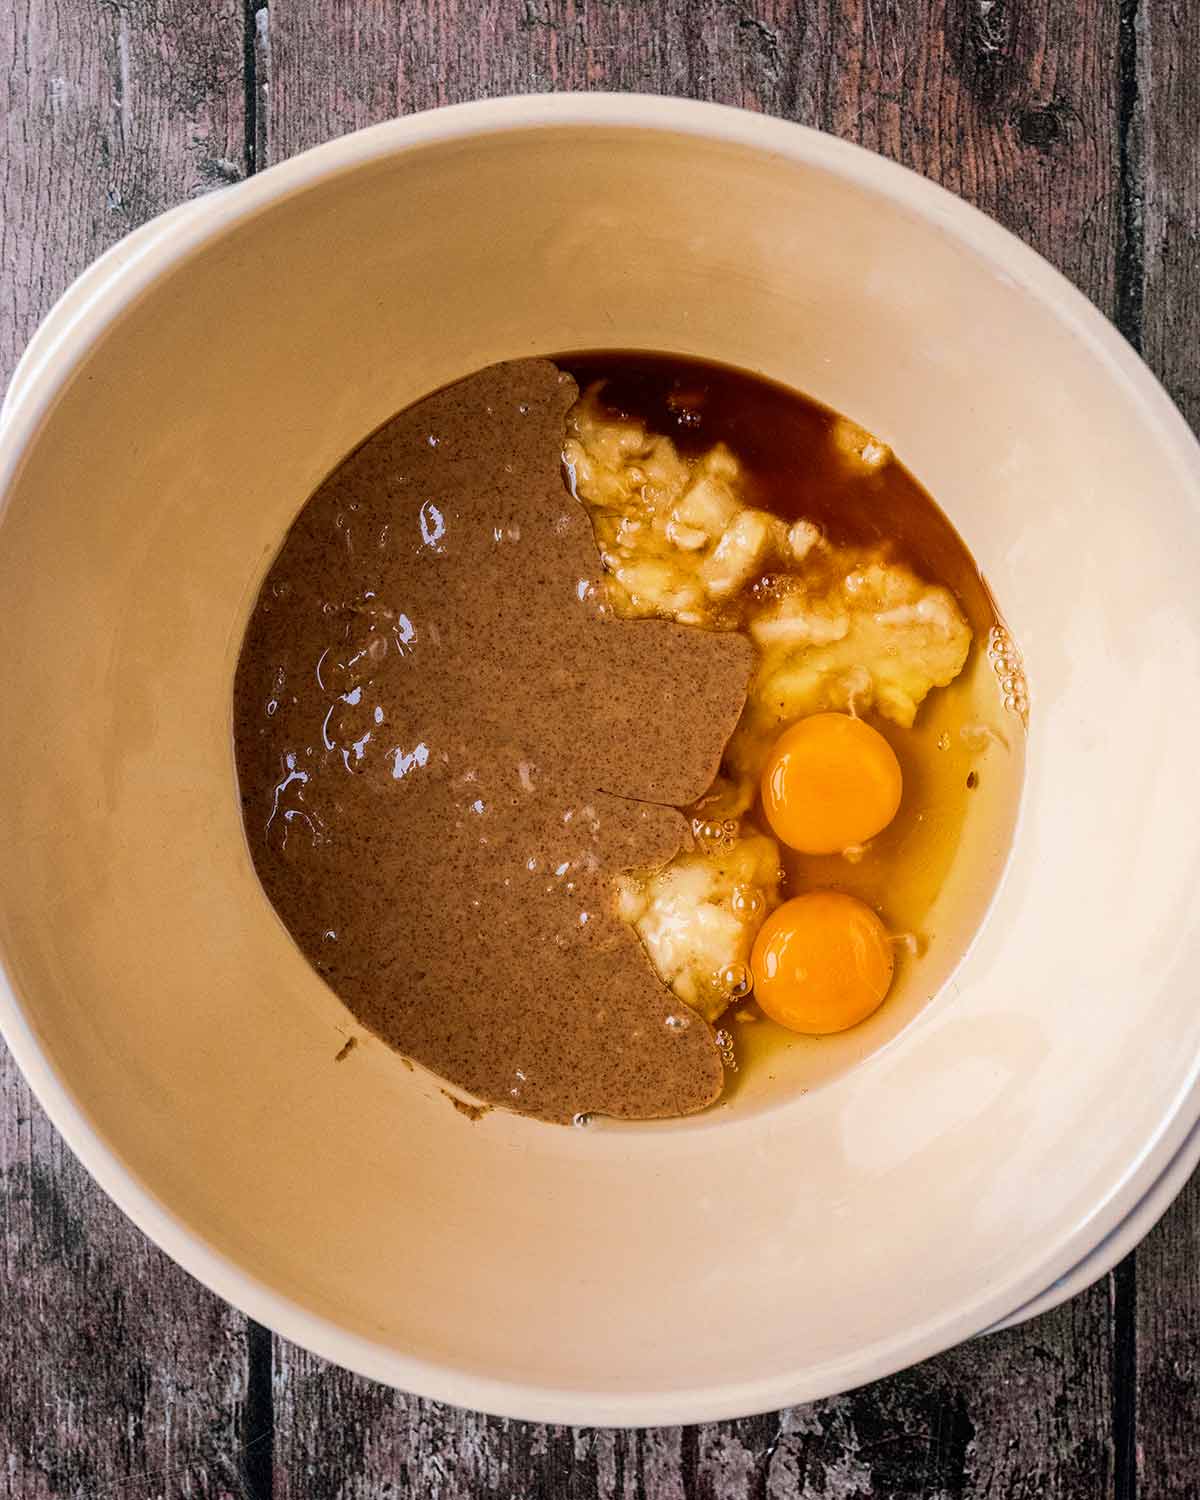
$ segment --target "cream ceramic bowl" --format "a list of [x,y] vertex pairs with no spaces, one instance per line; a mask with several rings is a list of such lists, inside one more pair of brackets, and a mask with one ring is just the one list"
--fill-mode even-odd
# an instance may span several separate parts
[[[1007,1317],[1109,1241],[1182,1148],[1198,1115],[1200,836],[1192,781],[1200,727],[1200,470],[1196,445],[1166,396],[1103,318],[1030,250],[941,190],[852,146],[761,117],[662,99],[566,96],[492,102],[405,119],[325,146],[196,206],[122,250],[69,297],[26,364],[0,433],[0,585],[7,610],[0,682],[9,752],[0,889],[3,1033],[57,1126],[112,1197],[186,1268],[251,1315],[335,1361],[424,1395],[520,1417],[592,1424],[690,1421],[752,1412],[823,1395],[892,1371]],[[887,1046],[819,1089],[664,1126],[566,1131],[495,1113],[474,1125],[448,1106],[435,1082],[369,1041],[333,1065],[355,1024],[295,951],[257,884],[241,832],[230,742],[231,671],[256,588],[295,511],[325,473],[372,428],[421,394],[498,358],[597,345],[679,349],[761,370],[851,413],[891,442],[949,511],[986,571],[1025,655],[1034,700],[1023,815],[1007,878],[976,944],[934,1002]]]

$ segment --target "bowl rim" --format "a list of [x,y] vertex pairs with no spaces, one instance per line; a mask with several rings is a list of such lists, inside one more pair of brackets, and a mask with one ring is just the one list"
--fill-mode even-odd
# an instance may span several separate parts
[[[593,93],[511,96],[449,106],[385,122],[323,144],[220,192],[192,202],[192,213],[171,212],[134,233],[144,237],[137,253],[116,258],[111,274],[93,281],[36,360],[21,364],[22,387],[6,408],[0,435],[0,514],[14,476],[70,377],[112,324],[170,268],[232,228],[288,197],[369,163],[452,142],[545,129],[589,127],[669,134],[754,150],[789,164],[830,172],[925,219],[1045,307],[1048,315],[1080,341],[1142,412],[1159,440],[1200,486],[1200,445],[1158,380],[1106,317],[1056,269],[1009,231],[944,188],[858,145],[805,126],[731,107],[657,95]],[[1071,1229],[1005,1278],[981,1286],[974,1299],[855,1353],[764,1379],[728,1385],[621,1393],[545,1387],[493,1378],[475,1370],[418,1358],[345,1329],[251,1275],[182,1220],[146,1186],[96,1128],[44,1051],[0,955],[0,1032],[38,1100],[63,1138],[103,1190],[145,1234],[212,1292],[282,1336],[354,1372],[425,1397],[512,1418],[567,1424],[622,1426],[687,1423],[733,1418],[818,1399],[893,1373],[1004,1321],[1069,1273],[1126,1222],[1175,1157],[1200,1117],[1200,1057],[1126,1171]]]
[[1125,1218],[1067,1273],[1044,1289],[1042,1293],[983,1332],[988,1334],[1016,1327],[1056,1308],[1088,1288],[1108,1273],[1155,1228],[1200,1164],[1200,1127],[1199,1123],[1192,1130],[1160,1176],[1155,1179],[1142,1198]]

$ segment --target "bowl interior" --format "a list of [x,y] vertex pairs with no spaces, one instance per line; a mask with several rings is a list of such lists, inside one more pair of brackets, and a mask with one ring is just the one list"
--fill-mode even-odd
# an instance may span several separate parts
[[[1200,726],[1200,533],[1195,459],[1167,405],[1055,275],[993,228],[897,170],[798,131],[685,129],[563,118],[537,129],[506,128],[498,105],[475,129],[373,136],[371,148],[294,164],[187,252],[162,251],[162,274],[124,303],[28,436],[0,525],[0,579],[9,621],[0,669],[11,755],[0,889],[0,940],[23,1027],[106,1148],[171,1218],[160,1236],[234,1300],[271,1296],[275,1321],[327,1354],[427,1393],[527,1416],[594,1421],[690,1419],[781,1404],[866,1378],[985,1323],[1072,1262],[1094,1225],[1135,1196],[1139,1166],[1171,1133],[1200,1045],[1194,1000],[1200,836],[1180,807]],[[563,1131],[494,1113],[473,1124],[448,1106],[436,1083],[370,1041],[334,1062],[354,1022],[297,953],[258,885],[244,845],[233,781],[229,692],[243,625],[265,568],[302,500],[363,435],[420,395],[492,361],[551,349],[668,348],[760,370],[851,414],[891,443],[953,518],[989,578],[1026,659],[1033,701],[1024,816],[1009,876],[978,941],[937,1002],[885,1049],[817,1091],[675,1129]]]

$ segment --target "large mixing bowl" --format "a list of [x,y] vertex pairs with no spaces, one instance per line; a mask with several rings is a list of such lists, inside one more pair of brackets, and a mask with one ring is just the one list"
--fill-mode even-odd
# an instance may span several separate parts
[[[26,366],[0,435],[6,856],[0,868],[1,1025],[18,1061],[68,1141],[114,1199],[181,1264],[254,1317],[336,1361],[419,1393],[507,1414],[580,1423],[675,1422],[740,1414],[823,1395],[896,1369],[1006,1317],[1086,1258],[1163,1175],[1198,1117],[1200,833],[1192,787],[1200,724],[1200,475],[1196,444],[1157,384],[1102,317],[1029,249],[943,191],[850,145],[762,117],[663,99],[569,96],[500,101],[412,117],[325,146],[193,207],[116,257],[69,299]],[[448,1105],[435,1081],[371,1040],[334,1063],[355,1022],[299,955],[258,887],[241,830],[230,734],[232,674],[244,624],[265,568],[306,495],[364,435],[414,398],[496,359],[597,346],[679,350],[763,371],[850,413],[892,444],[950,513],[985,570],[1025,656],[1033,700],[1023,813],[1007,877],[972,950],[932,1003],[883,1047],[820,1087],[661,1126],[560,1129],[495,1112],[474,1124]]]

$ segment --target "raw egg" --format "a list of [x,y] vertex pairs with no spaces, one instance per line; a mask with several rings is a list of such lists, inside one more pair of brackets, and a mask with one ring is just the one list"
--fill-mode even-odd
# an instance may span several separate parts
[[830,1034],[855,1026],[877,1009],[887,994],[893,976],[894,956],[891,940],[878,916],[865,903],[841,892],[820,890],[787,901],[768,918],[758,934],[751,956],[755,999],[767,1015],[786,1028],[808,1034]]
[[898,810],[902,793],[902,773],[894,751],[879,732],[861,720],[843,713],[822,713],[803,719],[784,732],[773,746],[762,774],[762,805],[771,828],[781,841],[800,852],[815,855],[836,853],[867,842],[889,824]]

